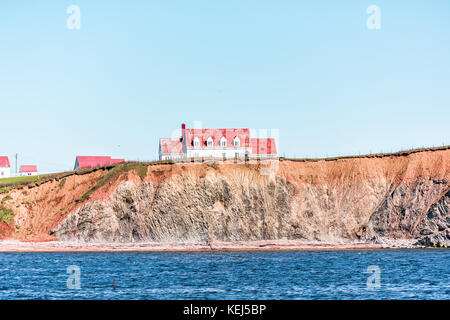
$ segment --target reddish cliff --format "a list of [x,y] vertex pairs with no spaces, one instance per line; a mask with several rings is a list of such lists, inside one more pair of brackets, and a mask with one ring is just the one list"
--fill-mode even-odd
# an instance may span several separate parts
[[314,240],[328,242],[348,241],[363,239],[377,242],[392,239],[416,239],[423,244],[450,244],[449,148],[442,149],[403,154],[321,160],[292,161],[284,159],[278,163],[240,164],[214,164],[198,163],[162,165],[124,164],[82,175],[71,175],[61,180],[53,180],[35,187],[11,191],[3,196],[2,206],[15,214],[11,222],[0,222],[1,238],[35,241],[58,239],[65,240],[126,242],[141,241],[171,242],[240,241],[290,239]]

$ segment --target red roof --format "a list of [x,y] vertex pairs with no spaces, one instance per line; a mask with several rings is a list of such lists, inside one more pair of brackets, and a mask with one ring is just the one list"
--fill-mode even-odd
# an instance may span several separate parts
[[[78,168],[81,169],[103,166],[125,162],[125,160],[123,159],[113,159],[112,160],[110,156],[77,156],[76,159],[76,164],[78,163]],[[74,167],[77,168],[77,165]]]
[[125,161],[125,159],[111,159],[111,164],[113,164],[124,163]]
[[161,153],[164,154],[181,154],[183,153],[182,149],[182,145],[180,139],[162,138],[160,140]]
[[20,172],[24,173],[26,172],[30,173],[35,172],[37,172],[37,166],[35,165],[21,165],[20,168]]
[[251,154],[260,155],[275,155],[277,154],[275,141],[274,138],[251,138]]
[[186,140],[188,148],[193,148],[193,140],[197,137],[200,142],[200,146],[203,147],[208,148],[206,142],[210,136],[213,140],[213,144],[211,148],[215,148],[220,147],[220,141],[223,136],[227,142],[226,147],[232,147],[232,142],[237,136],[241,142],[239,147],[244,148],[249,147],[250,137],[250,132],[248,128],[242,129],[231,129],[186,129]]
[[[194,148],[194,140],[197,138],[200,144],[200,148],[204,149],[213,148],[223,148],[220,144],[221,140],[226,139],[226,149],[231,149],[235,148],[232,143],[237,137],[240,142],[238,148],[245,148],[252,155],[277,155],[277,150],[275,140],[274,138],[250,138],[250,131],[248,128],[240,129],[233,128],[227,129],[186,129],[184,124],[182,124],[182,131],[186,134],[181,138],[186,140],[186,146],[189,150]],[[183,154],[183,143],[181,139],[170,139],[162,138],[160,141],[161,154]],[[207,142],[210,137],[212,140],[212,145],[208,146]]]
[[8,167],[9,169],[10,165],[9,158],[6,156],[0,156],[0,167]]

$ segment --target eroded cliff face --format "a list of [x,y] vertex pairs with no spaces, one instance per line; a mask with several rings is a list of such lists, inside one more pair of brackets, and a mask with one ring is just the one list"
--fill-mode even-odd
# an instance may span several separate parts
[[[422,244],[450,244],[449,149],[439,151],[423,152],[400,157],[341,159],[332,161],[298,162],[284,160],[276,164],[181,164],[148,166],[146,174],[142,177],[133,171],[127,171],[94,191],[88,200],[80,203],[72,202],[65,212],[62,208],[65,199],[54,200],[59,213],[55,214],[49,206],[45,210],[50,221],[40,214],[40,231],[62,240],[139,242],[144,241],[170,242],[242,241],[251,240],[298,239],[332,242],[364,239],[378,241],[385,239],[416,239]],[[31,206],[27,211],[23,209],[15,221],[22,224],[35,212]],[[19,238],[24,237],[19,229],[12,237]],[[86,178],[90,188],[96,183]],[[20,201],[21,196],[14,194],[14,201]],[[104,177],[107,172],[96,174]],[[46,197],[53,198],[51,192]]]
[[420,239],[420,243],[426,244],[439,243],[450,243],[450,235],[449,190],[447,181],[444,179],[429,179],[419,178],[415,181],[410,183],[402,183],[397,186],[392,186],[378,209],[371,215],[369,223],[369,234],[388,238],[413,238]]
[[249,172],[241,168],[240,173],[249,175],[239,182],[233,181],[228,177],[212,170],[204,178],[189,173],[173,176],[159,185],[149,182],[138,183],[127,181],[121,182],[108,199],[95,201],[84,205],[58,225],[53,231],[54,235],[60,239],[69,240],[75,238],[80,240],[123,241],[155,241],[174,242],[178,241],[197,242],[220,240],[225,241],[267,239],[276,239],[289,236],[291,204],[295,195],[293,188],[286,180],[279,177],[264,179],[258,176],[257,172]]

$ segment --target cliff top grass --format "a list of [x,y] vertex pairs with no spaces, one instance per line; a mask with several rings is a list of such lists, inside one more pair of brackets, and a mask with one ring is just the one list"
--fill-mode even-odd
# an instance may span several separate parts
[[25,176],[17,177],[1,178],[0,180],[0,184],[15,184],[27,181],[36,181],[36,180],[45,175],[36,175],[34,176]]
[[407,156],[411,154],[422,152],[444,151],[450,149],[450,146],[443,146],[441,147],[420,148],[404,150],[392,153],[379,153],[360,155],[338,156],[334,157],[316,158],[290,158],[280,157],[280,160],[304,162],[329,161],[334,161],[342,159],[348,159],[369,158],[373,158],[396,157],[402,157]]
[[89,173],[93,171],[98,170],[98,168],[91,168],[87,169],[50,174],[30,176],[26,176],[5,178],[0,179],[0,194],[9,192],[10,190],[26,187],[31,187],[38,186],[43,183],[55,180],[59,180],[71,175],[76,174],[84,174]]

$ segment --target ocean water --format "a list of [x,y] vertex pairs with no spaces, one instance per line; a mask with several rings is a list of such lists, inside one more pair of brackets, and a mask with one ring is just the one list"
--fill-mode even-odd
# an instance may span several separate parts
[[424,250],[319,251],[263,252],[137,253],[0,253],[0,299],[450,299],[450,250]]

